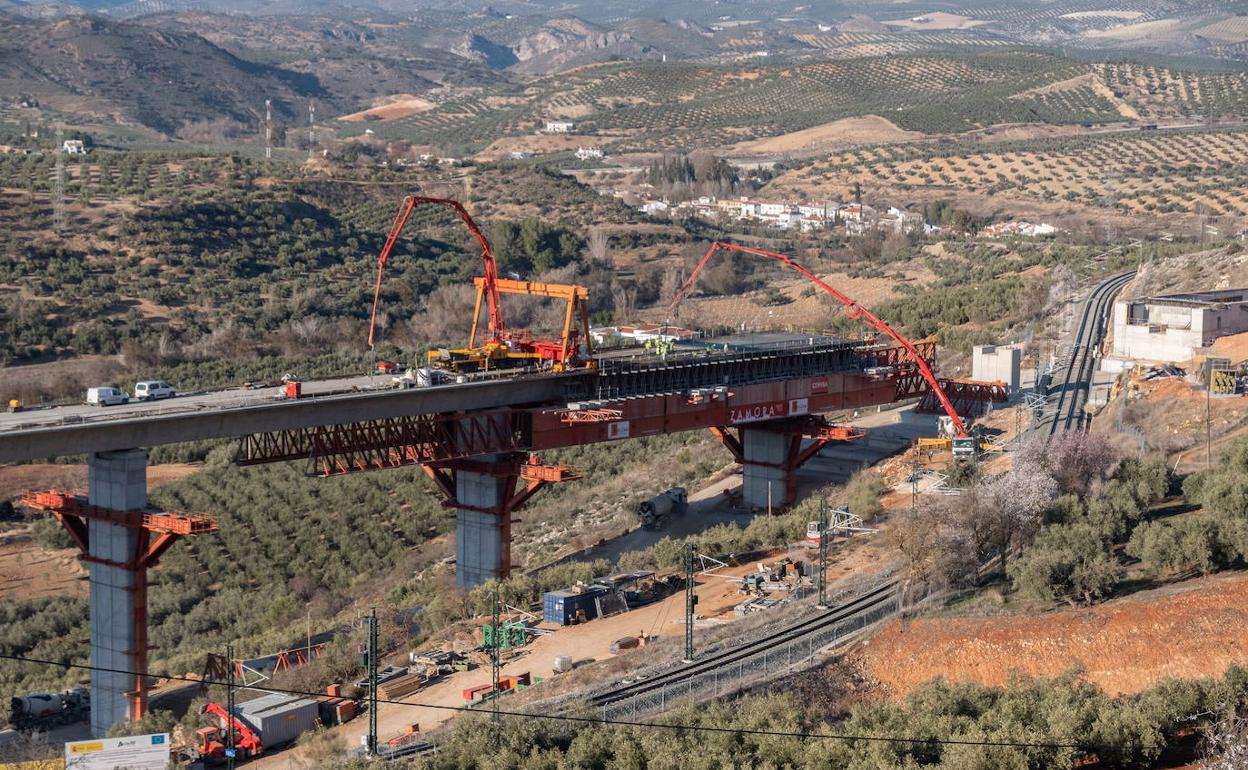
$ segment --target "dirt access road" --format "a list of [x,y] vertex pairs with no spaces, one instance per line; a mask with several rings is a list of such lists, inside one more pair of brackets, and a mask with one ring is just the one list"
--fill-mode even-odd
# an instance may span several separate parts
[[[598,619],[582,625],[559,628],[555,633],[537,638],[525,648],[521,656],[502,665],[502,675],[512,675],[527,672],[536,677],[551,678],[554,657],[568,654],[580,665],[611,659],[610,644],[624,636],[670,637],[684,635],[684,593],[680,592],[660,602],[618,615]],[[378,713],[378,732],[381,740],[400,734],[412,723],[419,724],[422,732],[428,732],[445,724],[461,712],[454,709],[465,705],[462,695],[463,689],[490,684],[491,672],[487,666],[451,675],[404,699],[412,705],[381,704]],[[734,607],[745,599],[730,578],[757,571],[759,561],[719,570],[714,574],[697,578],[698,617],[694,628],[730,621]],[[255,760],[248,766],[270,770],[308,768],[309,758],[299,746],[290,750]],[[367,719],[358,718],[338,730],[338,735],[348,747],[358,746],[367,729]],[[625,654],[643,658],[654,649],[644,647]],[[763,561],[773,561],[783,554],[776,554]],[[829,572],[836,576],[841,570],[834,568]],[[501,708],[510,708],[504,699]]]

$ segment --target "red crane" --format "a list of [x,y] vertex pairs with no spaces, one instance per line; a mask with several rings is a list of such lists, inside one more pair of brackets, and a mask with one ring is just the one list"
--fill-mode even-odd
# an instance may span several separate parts
[[201,728],[196,731],[196,744],[195,749],[199,756],[213,762],[220,762],[225,759],[229,732],[234,732],[236,737],[233,744],[243,758],[258,756],[264,752],[263,739],[243,722],[227,712],[224,708],[210,701],[201,708],[201,714],[211,714],[220,718],[222,725]]
[[734,251],[766,258],[779,262],[802,275],[845,307],[850,318],[860,319],[872,327],[889,336],[904,348],[939,400],[942,407],[950,419],[958,437],[966,437],[968,433],[964,423],[929,366],[912,343],[865,307],[828,284],[811,271],[787,255],[735,244],[715,241],[673,299],[668,314],[673,316],[678,305],[710,259],[719,251]]
[[395,244],[414,209],[422,205],[435,205],[451,209],[460,217],[481,246],[484,265],[483,289],[487,299],[489,311],[488,331],[492,342],[500,342],[506,334],[498,283],[497,263],[489,241],[460,202],[450,199],[410,195],[405,197],[391,225],[384,245],[378,260],[378,267],[368,342],[370,349],[374,346],[375,325],[383,272]]

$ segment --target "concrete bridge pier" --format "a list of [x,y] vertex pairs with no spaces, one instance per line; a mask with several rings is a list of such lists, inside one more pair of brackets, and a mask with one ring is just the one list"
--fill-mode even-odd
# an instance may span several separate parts
[[425,471],[440,489],[446,500],[445,505],[456,510],[456,585],[459,590],[467,590],[493,579],[508,578],[511,568],[511,540],[512,514],[528,502],[537,492],[548,484],[581,479],[580,472],[567,466],[544,464],[537,455],[520,452],[510,452],[424,465]]
[[458,590],[466,590],[492,579],[508,577],[510,571],[511,521],[510,511],[504,510],[510,492],[507,478],[476,471],[459,470],[455,472],[455,502],[463,507],[456,508],[456,582]]
[[[93,736],[101,737],[118,721],[133,718],[133,708],[143,708],[137,697],[147,687],[132,674],[101,671],[99,667],[123,672],[144,671],[146,667],[146,633],[137,629],[146,629],[146,577],[131,566],[136,554],[146,549],[144,530],[93,518],[88,523],[88,550],[83,559],[88,565],[89,579],[90,663],[94,668],[91,673],[91,729]],[[118,511],[136,511],[147,507],[146,475],[147,453],[143,448],[95,453],[88,455],[88,500],[90,504]]]
[[797,471],[831,443],[861,439],[866,434],[858,428],[834,425],[819,416],[804,415],[794,418],[763,421],[739,427],[735,436],[728,427],[714,427],[712,432],[730,452],[743,469],[742,503],[755,511],[779,512],[790,508],[797,500]]
[[795,468],[789,468],[790,436],[764,429],[752,429],[742,428],[740,434],[743,472],[742,498],[744,505],[752,509],[765,511],[770,510],[777,511],[792,504],[789,490]]

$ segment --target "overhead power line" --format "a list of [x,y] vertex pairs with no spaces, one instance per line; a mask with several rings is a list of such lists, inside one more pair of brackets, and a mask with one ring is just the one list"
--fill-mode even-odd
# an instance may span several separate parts
[[[800,739],[926,745],[970,746],[1029,749],[1071,749],[1091,752],[1101,748],[1093,744],[1046,741],[979,740],[929,737],[923,738],[773,730],[614,719],[563,714],[536,713],[504,710],[497,710],[488,713],[518,718],[547,720],[618,727],[631,727],[679,731],[796,738]],[[149,673],[148,676],[200,685],[212,685],[311,698],[324,697],[325,693],[282,688],[238,684],[226,681]],[[64,668],[136,676],[137,672],[119,669],[71,663],[0,653],[0,659]],[[463,706],[411,702],[377,698],[377,703],[413,708],[424,708],[478,714],[484,713],[477,709]],[[1147,749],[1160,747],[1142,746]]]

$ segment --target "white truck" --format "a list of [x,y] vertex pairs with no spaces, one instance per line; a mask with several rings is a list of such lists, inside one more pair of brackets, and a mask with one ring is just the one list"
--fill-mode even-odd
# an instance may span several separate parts
[[129,395],[124,391],[120,389],[112,387],[92,387],[87,390],[86,399],[87,404],[102,406],[125,404],[129,402]]
[[687,511],[688,505],[687,489],[681,487],[672,487],[662,493],[640,503],[637,510],[642,526],[648,529],[657,528],[666,516],[683,514]]
[[166,398],[170,398],[176,396],[176,391],[173,385],[163,381],[142,381],[135,384],[134,395],[137,400],[144,401]]
[[450,380],[450,376],[444,371],[430,367],[409,368],[399,374],[394,375],[392,379],[393,387],[399,389],[420,388],[443,384]]

